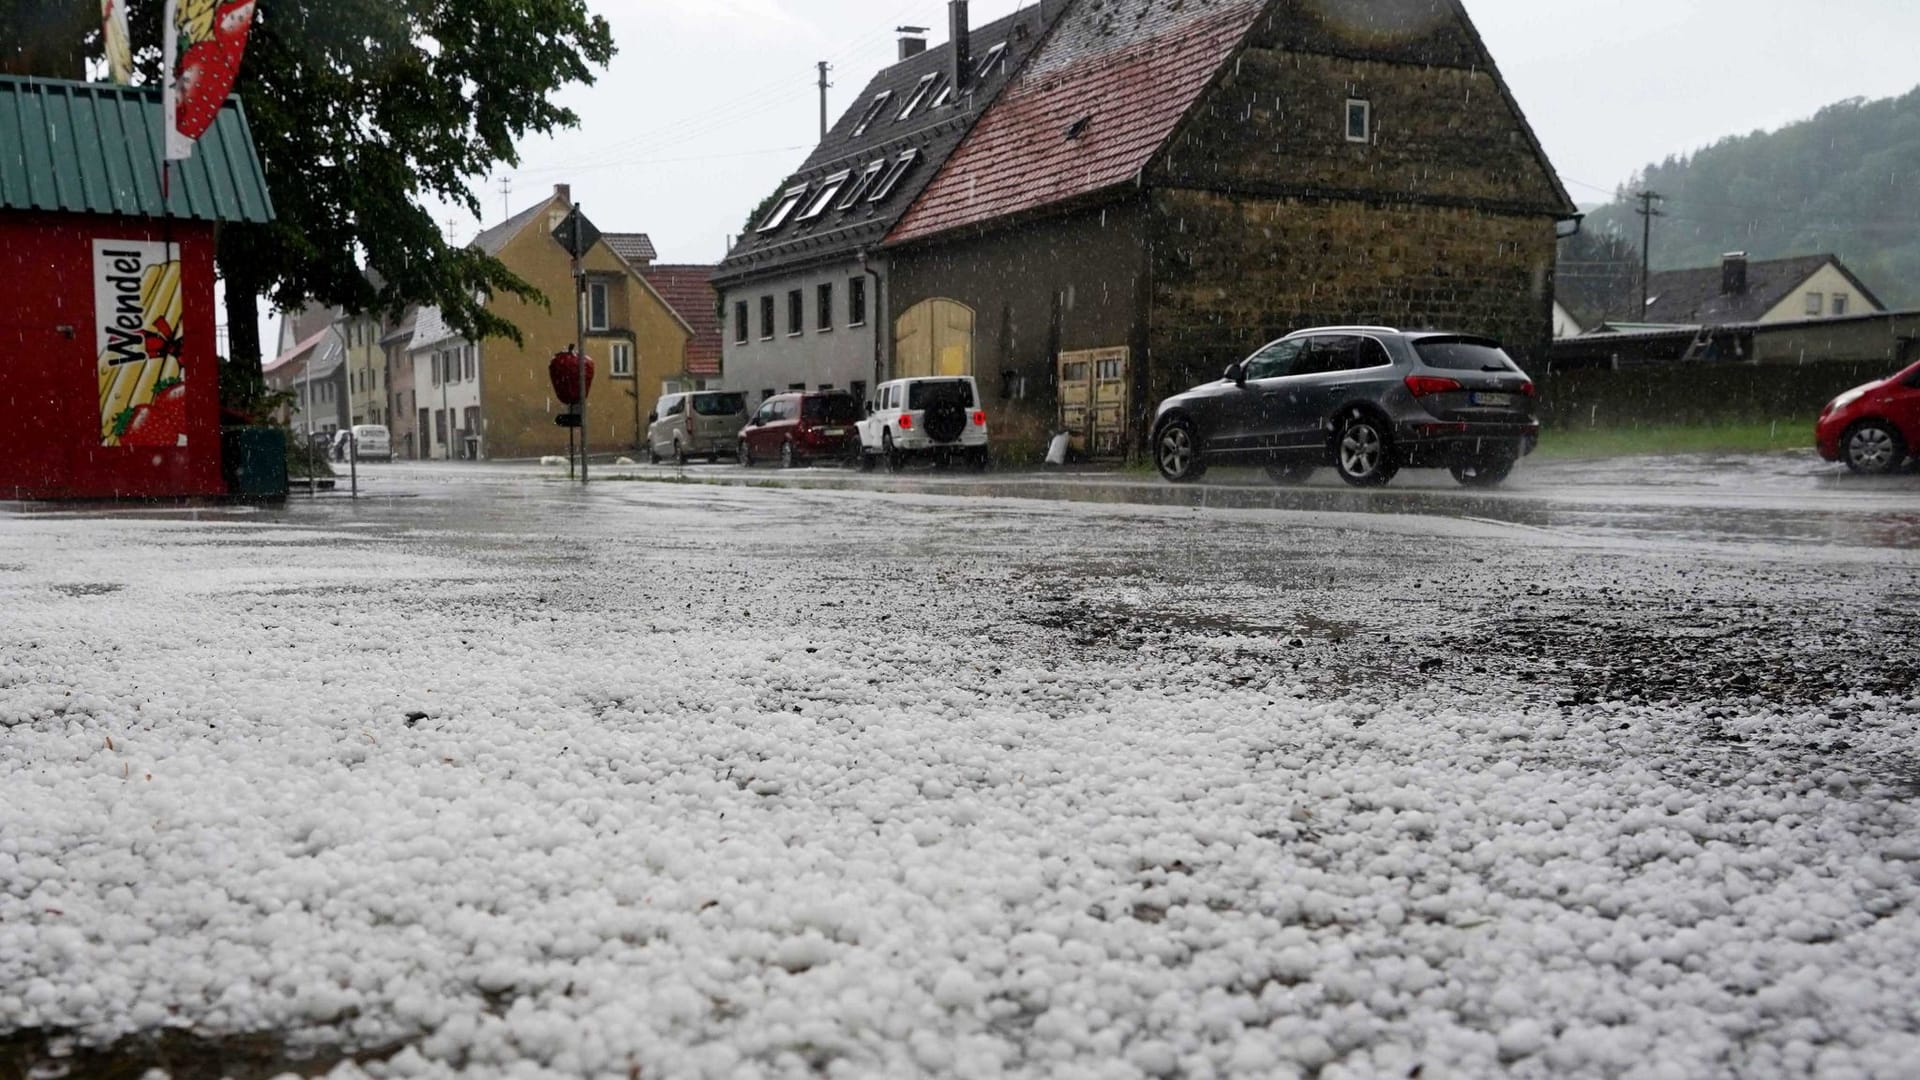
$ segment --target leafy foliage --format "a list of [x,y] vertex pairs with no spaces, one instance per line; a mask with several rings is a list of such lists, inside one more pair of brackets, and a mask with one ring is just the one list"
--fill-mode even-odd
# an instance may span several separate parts
[[[468,336],[521,338],[517,328],[486,309],[485,298],[502,293],[540,302],[538,291],[483,252],[448,244],[426,203],[455,203],[480,216],[480,205],[468,184],[499,166],[518,164],[517,140],[578,124],[577,115],[554,100],[569,84],[590,84],[615,53],[609,26],[580,0],[260,0],[236,92],[245,103],[279,220],[268,226],[228,226],[220,232],[219,269],[226,282],[235,361],[258,364],[253,313],[261,296],[288,310],[315,302],[356,313],[377,310],[396,313],[409,304],[437,305],[452,326]],[[0,56],[7,67],[39,67],[38,74],[75,77],[61,50],[80,25],[97,42],[99,0],[9,0],[0,28],[50,37],[45,44],[21,43]],[[129,8],[131,36],[142,81],[159,81],[162,0],[136,0]]]
[[1648,188],[1667,196],[1653,242],[1654,269],[1709,266],[1727,251],[1746,250],[1755,260],[1831,252],[1839,255],[1890,307],[1920,307],[1920,161],[1920,89],[1901,97],[1874,101],[1856,99],[1829,106],[1810,119],[1775,131],[1727,138],[1699,152],[1648,166],[1609,204],[1589,217],[1586,230],[1599,235],[1624,237],[1636,248],[1641,225],[1629,194]]

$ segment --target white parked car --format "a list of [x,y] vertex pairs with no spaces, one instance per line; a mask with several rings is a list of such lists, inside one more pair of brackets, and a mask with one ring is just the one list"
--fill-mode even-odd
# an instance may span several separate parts
[[351,428],[351,436],[358,461],[391,461],[393,456],[389,429],[382,425],[359,425]]
[[858,425],[863,470],[883,461],[889,469],[900,469],[909,459],[926,458],[940,465],[962,460],[976,470],[983,470],[989,465],[989,424],[974,378],[946,376],[901,379],[882,384],[876,389],[865,420]]

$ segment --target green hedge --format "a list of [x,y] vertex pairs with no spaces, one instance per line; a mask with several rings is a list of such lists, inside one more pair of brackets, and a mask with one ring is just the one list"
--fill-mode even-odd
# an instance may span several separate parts
[[1535,378],[1541,395],[1541,419],[1546,428],[1581,429],[1719,424],[1768,421],[1784,417],[1804,417],[1811,423],[1827,402],[1843,391],[1894,373],[1885,363],[1828,362],[1802,365],[1660,365],[1612,371],[1588,369],[1545,373]]

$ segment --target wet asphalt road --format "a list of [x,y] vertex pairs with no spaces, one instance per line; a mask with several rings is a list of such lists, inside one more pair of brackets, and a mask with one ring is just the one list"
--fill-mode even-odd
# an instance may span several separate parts
[[[617,622],[649,635],[695,620],[779,651],[816,636],[879,657],[921,642],[908,675],[931,695],[1007,665],[1051,664],[1069,682],[1152,658],[1142,669],[1226,694],[1279,677],[1308,698],[1350,703],[1430,700],[1435,717],[1525,716],[1529,723],[1618,726],[1604,759],[1536,737],[1515,742],[1514,754],[1547,766],[1602,772],[1628,764],[1691,783],[1764,792],[1844,777],[1847,792],[1887,814],[1920,795],[1920,679],[1920,474],[1863,482],[1801,457],[1532,465],[1496,494],[1462,493],[1442,474],[1409,474],[1385,492],[1353,492],[1324,477],[1301,489],[1278,490],[1255,473],[1218,473],[1204,486],[1177,489],[1137,474],[862,475],[844,470],[606,467],[584,492],[551,466],[368,465],[358,502],[336,494],[268,510],[11,507],[9,513],[76,523],[83,538],[88,519],[153,518],[289,530],[300,539],[271,556],[301,560],[305,549],[331,546],[330,559],[371,544],[502,572],[483,600],[392,582],[349,583],[283,599],[304,617],[339,620],[377,591],[422,619],[468,626],[543,624],[591,649],[591,627]],[[211,567],[248,565],[265,551],[236,529],[163,538]],[[1065,718],[1082,706],[1066,696],[1034,705]],[[213,1043],[206,1076],[237,1050]],[[806,701],[806,685],[781,691]]]

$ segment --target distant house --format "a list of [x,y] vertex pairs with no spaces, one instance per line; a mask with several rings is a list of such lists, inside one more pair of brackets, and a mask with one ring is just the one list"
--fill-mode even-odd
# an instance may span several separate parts
[[1743,252],[1726,255],[1719,266],[1655,272],[1649,276],[1647,311],[1631,322],[1675,326],[1712,326],[1742,324],[1765,324],[1883,313],[1886,309],[1873,292],[1832,253],[1773,260],[1750,261]]
[[430,460],[476,460],[483,455],[483,426],[481,416],[480,350],[476,344],[448,325],[438,307],[425,307],[414,313],[414,329],[407,348],[415,415],[412,427],[418,436],[419,457]]
[[800,168],[774,190],[712,277],[726,313],[724,387],[758,395],[805,387],[850,389],[860,396],[886,368],[891,339],[888,309],[889,267],[879,248],[888,232],[1024,64],[1069,0],[1044,0],[1000,20],[972,28],[964,2],[950,4],[950,41],[929,51],[919,35],[901,39],[899,62],[875,75]]
[[336,342],[344,342],[345,354],[343,361],[347,391],[345,408],[350,424],[388,424],[390,419],[387,389],[388,376],[385,351],[379,345],[385,329],[384,320],[374,313],[350,317],[338,308],[310,305],[300,310],[283,314],[280,326],[281,349],[283,353],[321,330],[333,331]]
[[409,308],[402,316],[378,341],[386,358],[385,369],[389,399],[387,408],[391,447],[396,458],[413,459],[422,457],[419,438],[420,429],[416,416],[418,397],[410,348],[417,324],[418,308]]
[[1550,341],[1557,226],[1577,212],[1458,0],[1347,0],[1076,0],[888,236],[892,375],[964,372],[980,379],[997,430],[1036,446],[1050,430],[1069,429],[1088,453],[1123,453],[1142,444],[1154,405],[1287,332],[1320,324],[1436,327],[1494,336],[1524,351]]
[[[316,319],[295,323],[296,330],[316,325],[322,327],[267,364],[263,370],[263,379],[270,390],[294,394],[293,402],[281,415],[296,434],[311,432],[330,435],[349,425],[351,417],[346,352],[330,318]],[[289,334],[283,322],[282,341]]]
[[719,297],[710,280],[719,267],[712,265],[664,264],[643,269],[642,276],[693,331],[685,344],[680,378],[662,388],[663,392],[680,392],[717,386],[723,375],[723,327],[719,309]]

